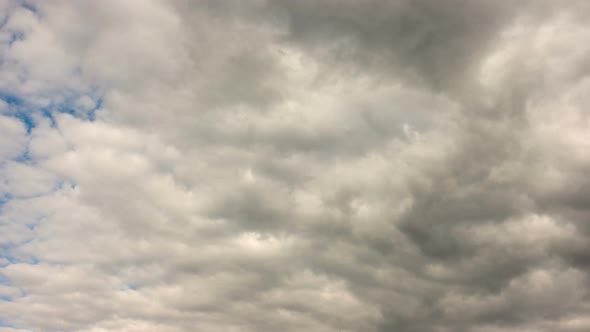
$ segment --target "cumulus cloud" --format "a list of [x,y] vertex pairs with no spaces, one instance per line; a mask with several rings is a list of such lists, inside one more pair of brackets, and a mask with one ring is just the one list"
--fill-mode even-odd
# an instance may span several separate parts
[[269,1],[10,1],[0,4],[0,331],[294,331],[505,332],[520,331],[573,332],[590,330],[589,302],[590,228],[587,223],[590,192],[585,175],[590,168],[588,100],[589,6],[585,1],[471,1],[467,0]]

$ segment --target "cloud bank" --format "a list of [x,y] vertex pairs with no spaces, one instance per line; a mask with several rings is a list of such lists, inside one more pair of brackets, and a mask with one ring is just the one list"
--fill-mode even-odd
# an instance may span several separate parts
[[0,331],[224,331],[568,332],[590,331],[590,180],[586,180],[590,165],[590,45],[590,5],[585,1],[366,0],[137,1],[7,1],[0,4]]

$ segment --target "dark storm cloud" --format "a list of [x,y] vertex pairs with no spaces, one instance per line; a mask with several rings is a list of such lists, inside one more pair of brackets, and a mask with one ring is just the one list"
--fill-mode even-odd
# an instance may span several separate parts
[[279,17],[284,17],[287,25],[286,39],[324,57],[327,62],[340,62],[345,65],[352,64],[354,71],[374,70],[377,75],[400,76],[420,81],[442,90],[449,84],[462,82],[467,74],[486,52],[489,44],[506,25],[522,10],[526,2],[511,4],[502,1],[494,2],[459,0],[429,1],[324,1],[319,3],[311,1],[270,1],[271,8],[276,8]]
[[[288,21],[285,40],[309,50],[327,64],[357,72],[375,71],[379,75],[408,79],[408,84],[424,84],[435,91],[447,92],[460,105],[462,134],[455,138],[456,148],[432,173],[421,174],[431,181],[427,188],[412,189],[413,205],[400,220],[399,230],[409,238],[429,261],[447,265],[454,269],[450,282],[429,294],[415,295],[420,307],[415,316],[401,317],[398,307],[388,303],[394,299],[371,300],[381,302],[384,318],[381,331],[407,331],[472,330],[480,326],[495,325],[518,329],[529,324],[533,325],[542,317],[530,308],[540,305],[536,297],[518,304],[508,301],[485,309],[477,316],[458,321],[448,320],[437,301],[446,294],[457,292],[475,296],[501,297],[513,290],[509,285],[536,268],[541,268],[560,253],[553,246],[545,256],[533,257],[515,252],[516,248],[489,248],[471,239],[471,232],[481,227],[501,227],[511,219],[525,218],[528,214],[545,212],[566,224],[557,209],[544,210],[545,202],[536,200],[526,181],[534,162],[523,144],[527,134],[526,104],[539,86],[534,80],[544,75],[541,69],[516,78],[516,82],[506,82],[499,98],[491,105],[480,104],[486,92],[468,85],[477,85],[474,75],[503,32],[521,16],[531,15],[537,19],[553,17],[543,9],[544,3],[521,3],[462,1],[327,2],[317,3],[301,1],[271,3]],[[579,176],[571,178],[576,184],[564,184],[568,189],[559,191],[552,201],[584,216],[583,185]],[[495,180],[492,173],[505,165],[519,165],[521,173],[508,182]],[[553,319],[567,313],[548,303],[546,315]],[[474,268],[470,267],[470,261],[488,260]],[[567,310],[575,310],[582,302],[581,298]],[[519,287],[535,287],[524,280]],[[558,268],[568,270],[567,256],[565,263]],[[582,279],[586,278],[581,270],[575,270]],[[399,255],[392,250],[386,257]],[[390,257],[392,266],[400,263]],[[555,11],[573,9],[566,6]],[[518,72],[520,68],[503,68]],[[479,96],[467,96],[471,93],[484,94]]]

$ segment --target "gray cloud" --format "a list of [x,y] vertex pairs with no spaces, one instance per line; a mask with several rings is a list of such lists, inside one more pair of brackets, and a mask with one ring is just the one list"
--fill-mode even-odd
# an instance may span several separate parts
[[426,1],[146,1],[65,2],[59,0],[0,6],[5,22],[1,27],[0,113],[0,331],[388,331],[411,332],[585,331],[590,326],[588,288],[590,229],[587,225],[586,172],[588,168],[587,67],[588,7],[583,1]]

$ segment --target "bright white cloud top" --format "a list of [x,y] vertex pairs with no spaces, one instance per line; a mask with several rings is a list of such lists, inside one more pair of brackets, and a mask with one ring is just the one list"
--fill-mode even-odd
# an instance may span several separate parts
[[590,98],[590,2],[579,0],[478,1],[474,0],[309,0],[195,1],[181,0],[30,1],[0,0],[0,331],[269,332],[273,331],[480,332],[590,332]]

